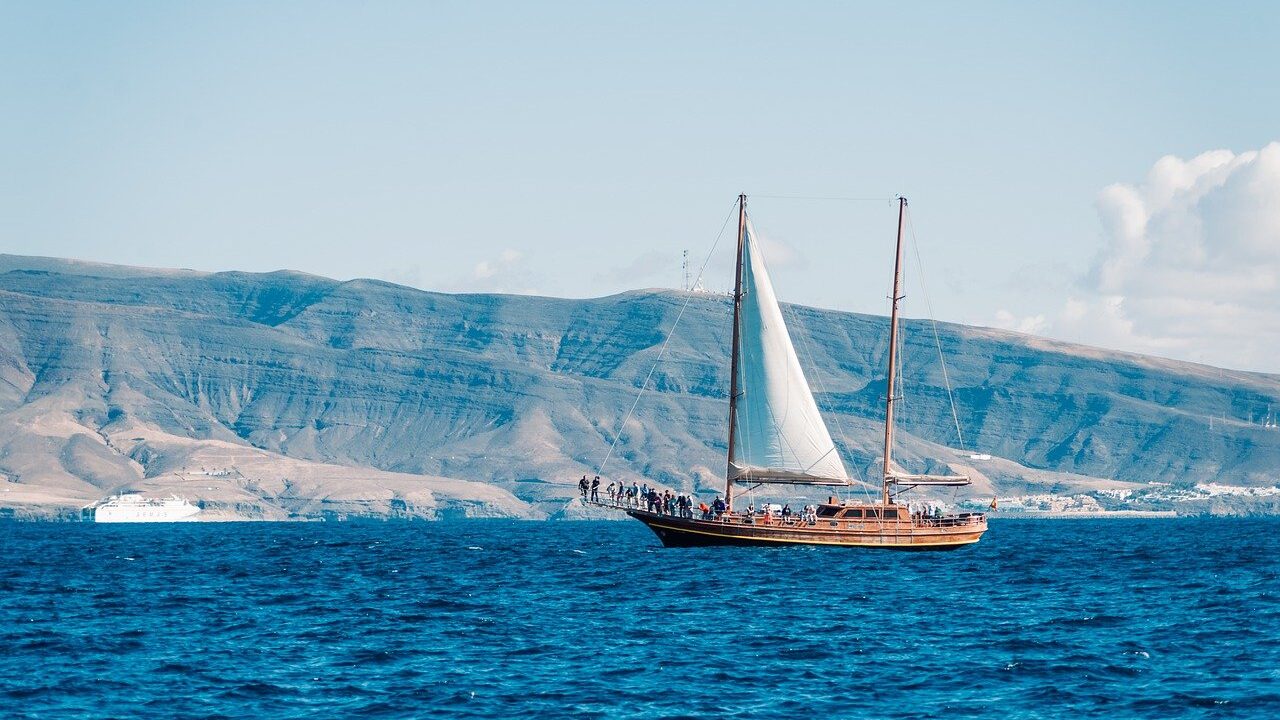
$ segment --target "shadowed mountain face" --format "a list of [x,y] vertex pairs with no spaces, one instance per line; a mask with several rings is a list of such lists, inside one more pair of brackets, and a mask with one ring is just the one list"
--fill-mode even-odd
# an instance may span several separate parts
[[[0,472],[1,506],[77,506],[124,487],[161,490],[175,484],[232,514],[267,517],[315,514],[316,498],[369,490],[334,512],[379,514],[415,506],[432,518],[452,512],[538,517],[560,512],[582,473],[594,473],[650,370],[683,302],[690,304],[602,474],[712,492],[721,486],[725,462],[730,301],[722,296],[646,291],[590,300],[430,293],[365,279],[345,283],[291,272],[199,274],[0,256]],[[976,476],[972,494],[1065,493],[1155,483],[1272,487],[1280,477],[1280,430],[1265,427],[1268,411],[1280,415],[1280,378],[1069,345],[999,331],[942,324],[910,321],[904,325],[904,404],[898,460],[910,471],[956,470]],[[811,383],[852,471],[870,480],[881,451],[887,319],[792,306],[785,312]],[[957,438],[936,344],[945,357],[964,441]],[[432,498],[405,499],[417,476]],[[328,478],[300,491],[297,477]],[[201,491],[191,477],[212,478]]]

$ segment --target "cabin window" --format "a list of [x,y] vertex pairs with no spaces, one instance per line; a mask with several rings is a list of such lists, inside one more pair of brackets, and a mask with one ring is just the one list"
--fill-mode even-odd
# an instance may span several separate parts
[[868,508],[865,511],[867,518],[880,518],[880,511],[877,509]]
[[859,518],[863,517],[863,511],[860,507],[859,509],[854,509],[846,510],[844,517],[849,518]]
[[839,507],[823,505],[818,507],[817,514],[820,517],[832,517],[836,515],[839,510]]

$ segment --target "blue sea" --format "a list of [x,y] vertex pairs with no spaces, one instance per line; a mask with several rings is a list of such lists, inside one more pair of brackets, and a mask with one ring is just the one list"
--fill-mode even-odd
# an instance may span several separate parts
[[117,525],[0,523],[0,716],[22,718],[314,718],[514,717],[653,718],[833,717],[838,718],[1280,718],[1280,520],[1028,520],[996,519],[983,543],[950,553],[909,553],[805,547],[666,549],[638,522],[520,522]]

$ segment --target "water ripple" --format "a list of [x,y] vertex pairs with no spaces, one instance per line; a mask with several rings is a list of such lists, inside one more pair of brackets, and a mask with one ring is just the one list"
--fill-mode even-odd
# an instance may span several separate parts
[[0,524],[0,706],[7,717],[55,717],[424,717],[741,718],[822,715],[841,718],[1280,717],[1280,574],[1273,560],[1280,548],[1280,520],[999,521],[980,545],[948,554],[890,554],[829,548],[665,550],[635,523],[262,524],[126,526]]

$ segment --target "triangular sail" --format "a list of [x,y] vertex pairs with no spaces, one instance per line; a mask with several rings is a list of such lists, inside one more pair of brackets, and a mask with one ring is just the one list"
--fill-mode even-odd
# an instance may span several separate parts
[[848,477],[801,368],[751,225],[748,221],[744,226],[740,318],[740,346],[737,360],[739,396],[736,403],[736,424],[730,469],[731,479],[755,482],[786,482],[824,484],[849,484]]

